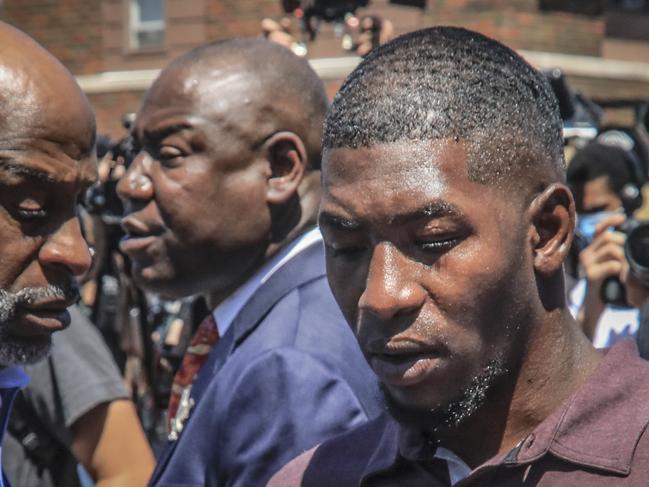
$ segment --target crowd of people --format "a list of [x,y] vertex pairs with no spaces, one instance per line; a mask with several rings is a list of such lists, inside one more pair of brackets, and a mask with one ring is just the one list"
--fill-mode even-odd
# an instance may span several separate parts
[[115,143],[97,136],[91,105],[66,68],[27,35],[0,22],[0,416],[3,430],[1,487],[72,486],[352,487],[421,486],[645,486],[649,472],[649,363],[649,313],[649,226],[636,218],[648,172],[646,129],[601,130],[596,139],[581,143],[568,165],[559,105],[548,79],[511,49],[474,31],[440,26],[373,42],[330,104],[322,82],[305,59],[270,28],[265,38],[234,38],[195,48],[167,64],[147,91],[135,116],[125,121],[129,135]]

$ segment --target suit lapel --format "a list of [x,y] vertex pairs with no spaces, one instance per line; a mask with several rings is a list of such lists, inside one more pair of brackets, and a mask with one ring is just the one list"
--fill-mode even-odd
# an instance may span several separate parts
[[[325,274],[322,242],[318,241],[300,252],[273,274],[255,293],[244,306],[235,319],[226,333],[219,341],[207,360],[201,368],[197,377],[192,386],[191,396],[195,402],[195,407],[213,378],[220,370],[228,357],[246,338],[258,326],[262,319],[279,300],[294,289]],[[159,459],[149,485],[153,485],[159,478],[169,461],[179,441],[169,442]]]
[[208,359],[200,370],[198,375],[192,386],[192,391],[191,395],[197,403],[212,379],[218,372],[231,352],[231,346],[233,341],[234,331],[231,326],[219,341],[214,349],[210,353]]
[[[233,327],[231,327],[226,333],[218,342],[216,346],[210,354],[208,359],[201,368],[196,379],[192,385],[191,396],[195,402],[194,409],[213,377],[218,371],[230,352],[234,333]],[[173,441],[168,441],[157,463],[149,485],[154,485],[166,467],[180,439]],[[188,421],[191,419],[191,415]]]
[[233,342],[231,346],[231,352],[258,326],[262,319],[279,300],[296,288],[325,274],[322,242],[318,241],[305,249],[280,268],[258,289],[234,320],[231,326],[234,330]]
[[260,323],[263,318],[268,312],[283,296],[305,283],[320,277],[325,274],[322,246],[322,242],[318,241],[300,252],[271,276],[255,293],[243,307],[232,323],[225,335],[221,338],[201,370],[192,387],[192,397],[197,401],[202,395],[212,378],[218,373],[228,357]]

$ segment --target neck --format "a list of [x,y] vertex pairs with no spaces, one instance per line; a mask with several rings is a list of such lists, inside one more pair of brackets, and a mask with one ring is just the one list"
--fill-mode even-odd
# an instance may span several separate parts
[[282,220],[292,222],[290,228],[278,232],[283,236],[278,240],[274,240],[269,244],[265,254],[265,258],[264,262],[269,260],[287,245],[304,232],[317,224],[317,213],[320,197],[320,171],[310,171],[305,176],[298,189],[299,204],[289,217],[287,214]]
[[471,467],[475,468],[495,456],[505,454],[513,448],[575,392],[595,368],[601,359],[601,353],[597,351],[579,329],[568,311],[561,308],[547,313],[547,319],[529,338],[526,353],[512,380],[504,380],[490,391],[487,401],[480,410],[457,429],[440,436],[440,443],[453,451]]
[[310,171],[304,178],[298,189],[299,204],[296,211],[289,211],[290,215],[286,213],[282,214],[282,220],[292,222],[291,227],[280,232],[282,236],[279,240],[273,238],[254,265],[249,266],[248,270],[240,276],[229,286],[225,289],[213,290],[206,294],[205,298],[209,308],[214,309],[244,283],[249,279],[267,262],[284,248],[308,229],[317,224],[317,212],[320,196],[320,171]]

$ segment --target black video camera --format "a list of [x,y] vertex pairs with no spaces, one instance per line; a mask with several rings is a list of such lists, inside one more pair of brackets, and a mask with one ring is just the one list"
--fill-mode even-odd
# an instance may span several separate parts
[[634,220],[635,224],[628,234],[625,244],[625,255],[629,265],[630,274],[641,284],[649,288],[649,221],[644,221],[640,222]]
[[[643,285],[649,288],[649,221],[640,221],[630,218],[617,230],[627,235],[624,248],[625,252],[625,256],[629,265],[630,274],[639,282]],[[601,298],[604,303],[610,304],[616,306],[627,306],[625,289],[623,285],[617,277],[610,277],[603,282],[601,290]]]

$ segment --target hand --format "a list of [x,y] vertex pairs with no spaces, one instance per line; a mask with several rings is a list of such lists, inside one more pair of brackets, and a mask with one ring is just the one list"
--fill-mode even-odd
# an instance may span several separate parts
[[634,307],[642,307],[646,300],[649,299],[649,289],[633,277],[633,276],[629,271],[629,266],[628,261],[624,261],[621,275],[621,279],[626,289],[626,297],[629,304]]
[[113,152],[109,151],[104,156],[98,163],[98,174],[100,183],[104,184],[110,180],[117,181],[123,176],[126,170],[124,158],[120,157],[114,158]]
[[590,287],[597,287],[599,292],[602,283],[606,278],[615,276],[619,277],[622,271],[623,265],[626,261],[624,253],[624,244],[626,236],[623,233],[609,230],[610,227],[616,227],[624,223],[626,216],[622,214],[615,214],[603,220],[597,225],[593,242],[580,253],[579,258],[580,263],[585,273],[586,278]]
[[608,277],[619,276],[626,261],[624,251],[624,244],[626,236],[620,232],[608,230],[612,227],[617,227],[625,221],[626,216],[622,214],[615,214],[603,220],[597,225],[593,242],[580,253],[579,258],[580,264],[586,276],[587,284],[585,297],[577,319],[587,337],[592,340],[594,337],[597,324],[605,306],[601,298],[601,285]]

